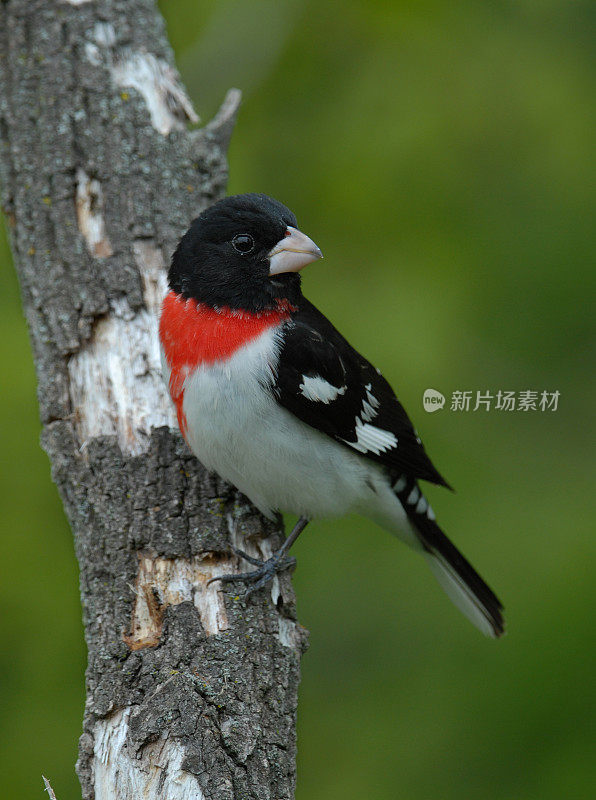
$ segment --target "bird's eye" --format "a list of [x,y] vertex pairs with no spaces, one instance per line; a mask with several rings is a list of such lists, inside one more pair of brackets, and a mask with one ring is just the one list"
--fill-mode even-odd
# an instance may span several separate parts
[[247,234],[237,234],[232,240],[232,244],[236,251],[242,254],[247,254],[251,252],[254,248],[254,240],[251,235]]

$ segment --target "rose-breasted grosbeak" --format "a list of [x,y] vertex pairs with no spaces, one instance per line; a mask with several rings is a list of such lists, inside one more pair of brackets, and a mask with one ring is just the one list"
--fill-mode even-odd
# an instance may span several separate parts
[[264,195],[249,194],[226,198],[210,207],[194,220],[175,251],[169,273],[170,292],[164,300],[159,330],[164,374],[177,414],[180,428],[191,450],[205,466],[236,486],[269,518],[279,510],[299,515],[299,521],[278,552],[264,564],[237,551],[258,568],[251,572],[218,578],[251,582],[253,591],[294,562],[286,553],[310,519],[356,512],[367,516],[423,554],[446,593],[481,631],[496,638],[504,632],[501,602],[435,523],[435,515],[418,485],[419,478],[441,485],[448,485],[431,462],[406,413],[382,374],[355,350],[301,292],[299,269],[323,255],[314,242],[298,230],[295,215],[280,203]]

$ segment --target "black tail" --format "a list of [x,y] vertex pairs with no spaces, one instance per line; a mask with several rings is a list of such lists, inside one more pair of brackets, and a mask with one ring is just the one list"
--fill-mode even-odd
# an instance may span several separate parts
[[498,639],[504,632],[503,606],[495,594],[466,559],[451,542],[436,523],[434,514],[415,480],[404,476],[395,481],[394,489],[423,547],[424,554],[435,576],[454,604],[485,634]]

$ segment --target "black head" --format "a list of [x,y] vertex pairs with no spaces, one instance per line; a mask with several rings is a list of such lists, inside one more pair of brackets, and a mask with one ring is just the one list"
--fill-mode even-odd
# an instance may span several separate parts
[[300,279],[296,271],[322,255],[312,241],[298,230],[295,215],[282,204],[266,195],[256,194],[245,194],[225,198],[206,209],[193,222],[176,249],[168,275],[170,288],[183,296],[213,306],[256,311],[275,307],[277,299],[298,300],[300,295]]

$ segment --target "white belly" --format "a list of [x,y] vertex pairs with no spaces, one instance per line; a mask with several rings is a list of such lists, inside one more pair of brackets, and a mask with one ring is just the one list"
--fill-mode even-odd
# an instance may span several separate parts
[[[381,468],[303,423],[278,404],[269,390],[273,382],[279,348],[275,329],[270,329],[255,340],[237,351],[230,360],[197,368],[186,380],[183,406],[188,426],[187,436],[190,447],[203,464],[240,489],[265,515],[280,510],[308,517],[333,516],[356,511],[366,514],[369,505],[387,491],[387,480]],[[391,506],[396,502],[392,494]]]

